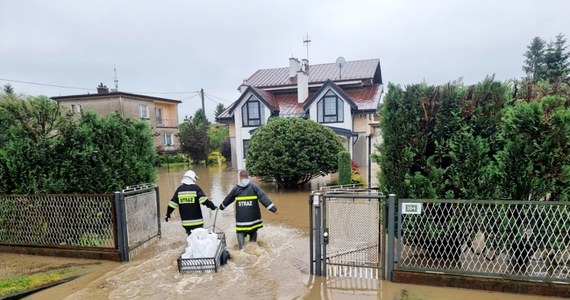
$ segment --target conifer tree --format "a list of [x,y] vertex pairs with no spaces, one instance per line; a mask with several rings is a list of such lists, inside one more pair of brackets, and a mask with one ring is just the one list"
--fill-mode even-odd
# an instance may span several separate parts
[[529,46],[527,46],[527,50],[524,55],[525,59],[523,67],[524,72],[526,73],[527,79],[533,82],[537,82],[545,77],[545,64],[544,60],[545,48],[546,43],[543,39],[539,37],[535,37]]
[[566,51],[567,47],[566,44],[566,40],[563,34],[556,35],[556,40],[550,42],[545,52],[544,58],[546,70],[546,78],[550,82],[554,82],[561,78],[566,78],[570,73],[570,63],[569,61],[570,53]]

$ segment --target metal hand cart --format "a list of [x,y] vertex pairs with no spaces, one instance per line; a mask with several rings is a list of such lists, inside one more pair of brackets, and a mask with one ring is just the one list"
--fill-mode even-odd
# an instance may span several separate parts
[[218,238],[220,241],[216,250],[214,257],[194,258],[182,258],[182,254],[177,260],[179,273],[200,272],[217,272],[220,266],[226,263],[227,259],[229,258],[229,254],[226,249],[226,243],[225,234],[222,232],[214,232],[218,229],[215,225],[217,217],[218,210],[217,209],[214,220],[214,224],[212,227],[212,232],[216,233]]

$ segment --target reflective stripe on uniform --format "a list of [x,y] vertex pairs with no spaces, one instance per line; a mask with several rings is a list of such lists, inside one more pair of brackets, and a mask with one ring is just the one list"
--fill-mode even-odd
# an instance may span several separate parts
[[178,208],[179,205],[177,205],[179,204],[173,201],[169,201],[169,206],[173,208]]
[[248,227],[236,226],[236,231],[248,231],[259,228],[263,227],[263,225],[264,224],[261,223],[251,226]]
[[204,220],[202,219],[196,219],[192,220],[182,220],[182,226],[191,226],[202,225],[204,224]]
[[200,204],[203,204],[206,200],[207,202],[208,198],[204,196],[199,199]]
[[258,198],[258,197],[254,195],[255,196],[239,196],[235,198],[236,201],[249,200],[254,200]]
[[197,195],[196,191],[182,191],[178,193],[178,200],[179,204],[183,204],[194,203],[195,199]]
[[266,208],[270,210],[273,206],[274,208],[274,204],[273,203],[271,204]]
[[236,226],[249,226],[257,223],[261,223],[262,221],[262,219],[258,219],[253,221],[247,222],[236,222]]

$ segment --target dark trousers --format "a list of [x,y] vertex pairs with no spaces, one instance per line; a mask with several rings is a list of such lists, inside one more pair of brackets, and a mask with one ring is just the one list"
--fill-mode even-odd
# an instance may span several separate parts
[[246,235],[249,235],[250,238],[249,239],[250,242],[256,242],[257,240],[257,230],[252,230],[254,231],[249,231],[245,232],[243,231],[237,232],[237,238],[240,250],[242,249],[245,243],[245,239]]

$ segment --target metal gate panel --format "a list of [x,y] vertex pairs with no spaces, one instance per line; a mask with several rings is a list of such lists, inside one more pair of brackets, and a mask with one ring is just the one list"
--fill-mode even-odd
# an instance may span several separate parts
[[[314,224],[315,238],[315,248],[317,275],[327,275],[339,277],[364,278],[377,279],[384,278],[385,254],[383,250],[385,245],[383,219],[384,213],[385,199],[383,195],[378,194],[376,190],[339,190],[322,193],[312,203],[315,209],[315,220]],[[313,252],[313,243],[311,243],[311,261]]]

